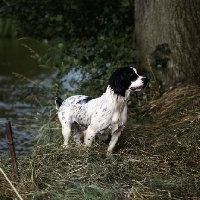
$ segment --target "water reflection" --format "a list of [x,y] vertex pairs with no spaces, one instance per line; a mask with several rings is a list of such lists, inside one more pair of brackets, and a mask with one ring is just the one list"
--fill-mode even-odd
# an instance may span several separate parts
[[[19,81],[11,72],[15,72],[23,75],[33,80],[44,80],[46,77],[51,76],[51,71],[48,69],[39,67],[37,60],[31,58],[31,54],[29,50],[21,45],[24,43],[30,47],[34,50],[40,55],[41,55],[48,51],[47,47],[41,44],[31,40],[25,40],[20,41],[16,39],[7,39],[1,38],[0,41],[0,153],[7,151],[7,147],[5,135],[5,121],[11,121],[17,154],[20,152],[26,151],[32,148],[32,141],[33,137],[29,134],[23,131],[23,127],[19,127],[25,125],[18,119],[21,117],[27,117],[31,115],[31,112],[34,112],[34,108],[27,104],[23,104],[19,102],[12,104],[14,90],[12,90],[16,85]],[[10,91],[13,91],[11,94]]]

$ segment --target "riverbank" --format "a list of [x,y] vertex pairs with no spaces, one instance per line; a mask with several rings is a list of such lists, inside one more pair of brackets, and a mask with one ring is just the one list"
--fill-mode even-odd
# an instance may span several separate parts
[[[200,198],[200,152],[199,148],[200,144],[200,88],[197,86],[188,86],[175,88],[156,100],[144,103],[142,107],[136,112],[134,108],[129,108],[129,113],[128,122],[117,145],[112,158],[107,158],[105,152],[108,145],[103,142],[97,141],[90,150],[86,152],[75,144],[71,139],[70,147],[66,150],[61,148],[62,140],[61,129],[60,124],[57,119],[52,119],[52,116],[48,119],[46,124],[41,129],[44,140],[40,140],[33,151],[27,156],[18,160],[20,180],[18,183],[11,167],[10,159],[1,159],[0,166],[23,199],[132,199],[191,199],[196,200]],[[7,199],[17,198],[17,195],[3,175],[0,172],[0,199]]]

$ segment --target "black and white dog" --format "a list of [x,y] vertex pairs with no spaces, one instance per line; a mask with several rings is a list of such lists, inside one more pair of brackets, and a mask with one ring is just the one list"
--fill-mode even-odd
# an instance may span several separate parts
[[93,99],[90,97],[82,95],[78,95],[72,96],[63,101],[61,98],[57,97],[55,101],[58,112],[58,116],[60,121],[62,125],[62,132],[64,139],[64,146],[68,146],[69,137],[73,132],[74,139],[77,143],[81,143],[81,139],[82,139],[84,135],[84,143],[86,147],[90,147],[96,135],[97,135],[102,139],[107,139],[109,134],[111,134],[111,139],[107,151],[107,155],[111,154],[120,135],[123,127],[127,119],[127,102],[129,98],[131,91],[139,91],[145,88],[148,82],[147,78],[138,75],[136,69],[131,67],[124,67],[116,70],[111,76],[108,81],[107,91],[99,98]]

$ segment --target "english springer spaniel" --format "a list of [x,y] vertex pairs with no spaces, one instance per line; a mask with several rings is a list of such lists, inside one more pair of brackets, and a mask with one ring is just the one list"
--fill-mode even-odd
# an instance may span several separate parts
[[68,142],[71,134],[73,135],[74,139],[77,143],[81,143],[84,136],[84,143],[85,147],[90,147],[96,135],[97,135],[102,139],[106,140],[111,133],[111,139],[107,151],[107,156],[111,155],[116,143],[117,142],[125,123],[127,120],[127,101],[129,100],[129,96],[132,91],[139,91],[145,88],[149,80],[145,77],[138,75],[136,69],[131,67],[124,67],[116,70],[110,77],[108,81],[108,85],[105,93],[98,98],[93,99],[93,98],[83,95],[78,95],[72,96],[63,101],[60,97],[56,97],[55,101],[58,112],[58,117],[62,125],[62,132],[64,139],[64,147],[68,147]]

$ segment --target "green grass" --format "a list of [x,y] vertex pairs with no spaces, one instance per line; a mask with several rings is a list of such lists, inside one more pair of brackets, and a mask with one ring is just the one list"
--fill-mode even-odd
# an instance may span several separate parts
[[[77,146],[71,139],[69,149],[61,149],[62,139],[60,125],[58,120],[52,121],[48,121],[43,133],[45,140],[38,142],[35,148],[28,156],[18,159],[20,178],[18,183],[10,165],[10,159],[1,159],[0,166],[4,171],[23,199],[79,199],[90,200],[103,199],[107,200],[118,199],[190,199],[195,200],[200,199],[200,101],[200,88],[196,86],[188,86],[174,89],[157,100],[146,102],[140,109],[139,113],[135,113],[134,107],[129,109],[129,119],[120,139],[111,158],[106,157],[107,143],[96,141],[90,150],[86,151],[82,148]],[[0,174],[0,199],[13,199],[17,196],[2,174]]]

